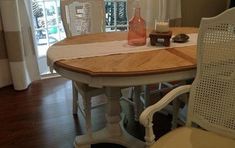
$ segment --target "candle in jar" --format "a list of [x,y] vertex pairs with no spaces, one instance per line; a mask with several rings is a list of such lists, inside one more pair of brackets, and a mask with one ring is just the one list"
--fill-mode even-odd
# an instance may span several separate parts
[[169,30],[169,23],[167,22],[159,21],[155,21],[155,30],[158,32],[168,32]]

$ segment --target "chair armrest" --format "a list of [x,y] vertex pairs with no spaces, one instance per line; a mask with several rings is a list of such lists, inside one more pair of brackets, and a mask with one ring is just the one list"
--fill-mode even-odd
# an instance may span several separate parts
[[152,123],[153,114],[158,111],[159,111],[165,107],[172,101],[177,97],[181,95],[190,91],[191,85],[183,85],[185,86],[181,86],[174,89],[168,93],[160,100],[156,103],[148,107],[141,113],[140,118],[139,120],[141,124],[145,127],[149,127],[150,123],[151,125]]

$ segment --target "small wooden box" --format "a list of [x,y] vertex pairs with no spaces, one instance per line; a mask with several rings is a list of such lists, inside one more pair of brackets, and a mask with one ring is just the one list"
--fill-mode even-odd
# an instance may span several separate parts
[[172,31],[164,32],[156,32],[154,29],[149,35],[150,38],[150,42],[152,46],[156,46],[157,43],[162,44],[164,46],[170,46],[170,40],[172,35]]

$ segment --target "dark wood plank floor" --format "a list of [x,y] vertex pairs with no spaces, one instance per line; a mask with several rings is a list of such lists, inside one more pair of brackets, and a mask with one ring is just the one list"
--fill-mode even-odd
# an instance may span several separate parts
[[[72,100],[71,81],[58,77],[60,78],[47,79],[34,82],[26,91],[15,91],[11,86],[0,89],[0,148],[73,148],[73,142],[76,135],[80,135],[85,133],[85,127],[83,117],[79,112],[78,116],[72,116]],[[142,126],[135,122],[134,122],[132,114],[132,108],[126,103],[122,101],[122,107],[128,118],[127,131],[133,135],[143,140],[144,130]],[[101,129],[105,124],[104,107],[92,109],[92,120],[93,130]],[[159,114],[156,118],[158,119],[155,131],[158,137],[170,130],[170,117]],[[92,146],[95,147],[114,147],[114,145],[103,145]]]

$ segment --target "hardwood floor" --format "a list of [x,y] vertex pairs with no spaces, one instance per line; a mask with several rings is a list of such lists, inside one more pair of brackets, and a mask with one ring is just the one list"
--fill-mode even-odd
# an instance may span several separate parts
[[[60,77],[58,78],[47,79],[34,82],[26,91],[14,91],[11,86],[0,89],[0,148],[72,148],[74,139],[76,135],[80,135],[85,133],[84,119],[80,113],[76,116],[72,116],[72,100],[71,81]],[[144,134],[144,130],[142,126],[135,122],[134,122],[132,114],[132,108],[126,103],[122,101],[122,107],[128,118],[127,131],[138,138],[143,139]],[[105,126],[104,107],[100,107],[92,110],[92,120],[93,130],[97,130]],[[166,132],[169,131],[170,123],[170,116],[157,115],[157,119],[162,119],[157,122],[158,129],[156,129],[157,137],[159,137]],[[92,147],[120,147],[122,146],[107,145],[101,144]]]

